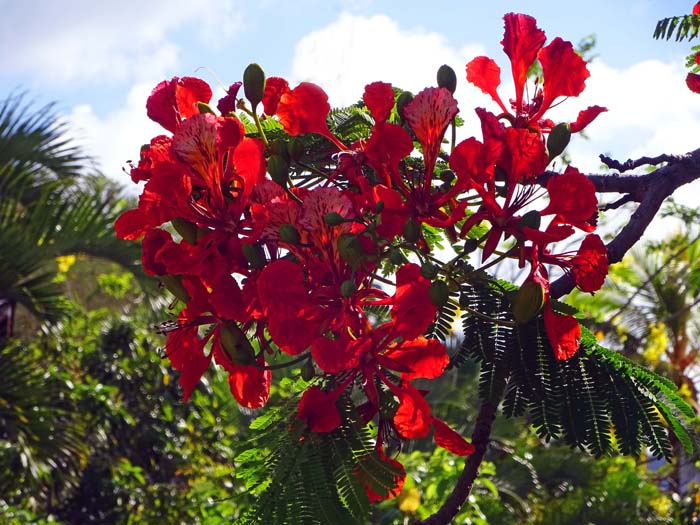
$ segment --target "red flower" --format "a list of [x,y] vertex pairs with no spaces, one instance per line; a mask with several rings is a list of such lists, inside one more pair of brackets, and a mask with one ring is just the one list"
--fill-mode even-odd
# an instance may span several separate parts
[[700,93],[700,74],[687,73],[686,82],[687,85],[690,90],[696,93]]
[[348,149],[335,136],[331,134],[326,121],[326,117],[330,111],[327,94],[318,86],[312,83],[304,82],[291,90],[282,93],[276,108],[276,114],[286,131],[291,135],[298,135],[306,133],[314,133],[319,134],[327,138],[342,150]]
[[[505,31],[502,43],[504,51],[511,61],[511,68],[515,86],[515,99],[512,103],[513,113],[511,121],[516,128],[537,128],[546,130],[552,126],[551,121],[542,119],[545,112],[561,97],[578,96],[584,89],[586,79],[589,75],[585,62],[573,49],[572,44],[557,37],[544,48],[546,38],[544,32],[537,27],[535,19],[527,15],[510,13],[505,15]],[[466,66],[467,80],[492,97],[504,113],[511,114],[499,96],[497,90],[500,83],[500,68],[491,58],[481,56],[474,59]],[[543,76],[542,88],[536,85],[529,101],[524,100],[527,73],[536,58],[541,62]],[[575,123],[573,132],[579,131],[605,109],[594,106],[586,110]]]
[[694,6],[692,10],[692,14],[695,15],[700,15],[700,2],[697,2]]
[[181,121],[199,113],[197,102],[209,103],[212,95],[211,89],[207,83],[195,77],[174,77],[169,81],[163,81],[156,86],[147,100],[147,113],[149,118],[158,123],[171,132],[175,132],[180,125]]
[[578,252],[571,260],[571,268],[576,281],[577,287],[583,291],[593,293],[601,288],[608,273],[608,267],[607,248],[598,235],[592,234],[588,234],[585,238],[580,247]]

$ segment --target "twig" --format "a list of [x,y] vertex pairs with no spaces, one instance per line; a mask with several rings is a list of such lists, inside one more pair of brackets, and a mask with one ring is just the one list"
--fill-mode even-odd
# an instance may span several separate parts
[[481,406],[472,436],[472,443],[475,447],[475,452],[467,458],[464,468],[457,481],[451,493],[437,512],[424,520],[418,522],[414,525],[446,525],[451,523],[470,494],[484,456],[489,444],[492,426],[497,410],[497,405],[485,400]]
[[[628,161],[631,165],[664,158],[669,164],[647,174],[634,176],[604,175],[588,175],[589,179],[594,183],[597,192],[613,192],[627,194],[634,200],[640,203],[628,223],[607,246],[609,264],[619,262],[634,244],[639,240],[654,217],[665,199],[681,186],[700,178],[700,149],[687,154],[678,156],[661,156],[649,159],[645,157],[636,161]],[[575,286],[574,275],[567,273],[551,284],[551,296],[556,299],[570,292]],[[546,179],[552,174],[546,173],[541,178]],[[619,164],[625,168],[627,163]]]

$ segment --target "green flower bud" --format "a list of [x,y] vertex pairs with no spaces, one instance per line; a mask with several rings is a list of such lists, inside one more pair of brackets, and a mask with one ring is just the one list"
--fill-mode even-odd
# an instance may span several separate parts
[[446,65],[442,65],[438,70],[437,75],[437,83],[439,87],[445,88],[449,90],[453,95],[456,90],[457,82],[457,77],[455,72],[450,66]]
[[255,352],[246,336],[236,324],[231,322],[227,322],[220,327],[220,337],[223,349],[234,364],[239,365],[252,365],[255,361]]
[[343,259],[350,264],[351,268],[356,268],[363,262],[366,257],[366,255],[357,236],[349,233],[343,233],[338,237],[337,244],[338,252]]
[[200,114],[211,113],[211,114],[215,114],[215,113],[212,107],[208,104],[204,102],[200,101],[197,102],[197,107]]
[[305,381],[309,381],[315,377],[316,373],[315,368],[311,359],[308,359],[301,368],[301,374],[300,372],[301,378]]
[[396,265],[400,265],[404,264],[407,260],[403,253],[398,249],[391,249],[389,253],[389,261]]
[[293,225],[289,224],[282,224],[279,229],[279,233],[281,240],[289,244],[295,245],[299,244],[301,240],[300,235],[298,231]]
[[450,292],[448,286],[443,280],[437,280],[432,282],[429,288],[429,296],[431,301],[435,306],[439,308],[443,306],[447,301],[449,297]]
[[180,218],[176,218],[171,221],[172,225],[179,235],[187,242],[191,245],[195,245],[198,237],[198,232],[199,228],[193,223],[187,220]]
[[283,156],[272,154],[267,161],[267,170],[270,174],[272,180],[284,188],[286,188],[289,181],[289,164]]
[[427,279],[432,280],[436,278],[438,273],[437,267],[431,263],[427,262],[421,266],[420,272],[423,277]]
[[511,307],[514,319],[519,324],[525,324],[535,317],[543,307],[545,300],[545,292],[542,285],[534,281],[526,281],[517,292],[512,300]]
[[412,243],[417,242],[420,237],[421,233],[421,229],[420,224],[413,219],[409,218],[403,228],[403,236],[407,242]]
[[343,216],[336,212],[330,212],[324,215],[323,219],[326,224],[330,226],[337,226],[348,221]]
[[241,247],[244,256],[248,262],[251,267],[255,269],[260,269],[264,267],[267,261],[262,246],[255,244],[243,244]]
[[182,279],[180,276],[172,275],[160,275],[160,281],[175,297],[184,302],[188,302],[190,299],[189,295],[186,290],[182,284]]
[[350,279],[344,281],[341,285],[340,289],[342,297],[346,298],[350,297],[355,293],[357,289],[354,282]]
[[541,217],[540,213],[536,210],[531,210],[523,215],[518,222],[518,226],[523,227],[528,227],[534,229],[539,229],[541,222]]
[[570,128],[568,123],[559,123],[551,129],[547,141],[547,148],[549,161],[550,161],[562,153],[570,142],[571,136]]
[[289,165],[289,156],[287,144],[283,139],[276,139],[270,142],[270,151],[272,155],[277,155],[282,156]]
[[243,76],[243,84],[245,96],[251,103],[253,110],[255,110],[256,106],[262,101],[265,88],[265,74],[261,67],[255,63],[251,63],[245,70]]
[[413,100],[414,96],[411,92],[407,91],[403,91],[399,96],[396,103],[397,105],[397,111],[400,117],[405,120],[404,113],[404,107],[408,104]]
[[297,137],[292,137],[287,144],[287,148],[289,157],[294,161],[298,161],[302,157],[304,153],[304,144],[302,140]]
[[439,176],[440,180],[444,181],[444,182],[448,183],[452,182],[455,178],[456,176],[455,172],[449,169],[446,169],[441,171]]

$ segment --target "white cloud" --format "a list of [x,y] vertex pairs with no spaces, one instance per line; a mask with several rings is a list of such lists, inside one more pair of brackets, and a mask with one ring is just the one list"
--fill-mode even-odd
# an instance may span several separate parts
[[184,28],[193,28],[203,43],[226,42],[242,25],[240,15],[232,1],[208,0],[123,0],[119,2],[97,2],[89,0],[49,1],[29,0],[5,4],[0,22],[0,48],[13,51],[0,54],[0,71],[9,76],[23,74],[47,82],[90,81],[96,82],[141,80],[145,77],[161,77],[162,73],[176,64],[180,50],[171,39],[171,33]]
[[443,64],[448,64],[458,73],[458,99],[472,101],[470,105],[486,103],[486,98],[477,90],[465,87],[464,68],[468,60],[484,52],[481,46],[472,45],[459,49],[451,46],[442,34],[425,31],[419,28],[404,29],[387,16],[377,15],[370,18],[342,13],[335,22],[304,37],[296,46],[291,76],[296,80],[317,82],[329,94],[331,105],[338,106],[354,103],[362,97],[365,85],[371,82],[381,80],[416,93],[425,87],[435,85],[436,70]]
[[145,108],[145,102],[153,86],[149,84],[138,84],[130,90],[124,107],[109,114],[104,118],[99,118],[90,105],[77,105],[66,118],[74,130],[78,141],[87,153],[98,161],[95,167],[110,177],[122,183],[134,194],[138,190],[124,170],[129,160],[138,161],[141,145],[149,142],[151,138],[159,134],[167,133],[157,124],[148,119]]

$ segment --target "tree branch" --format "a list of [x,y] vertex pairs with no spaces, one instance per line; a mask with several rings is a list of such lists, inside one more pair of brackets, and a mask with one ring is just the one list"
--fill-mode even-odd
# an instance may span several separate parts
[[[633,245],[639,240],[655,216],[664,200],[681,186],[700,178],[700,149],[679,156],[663,155],[652,158],[648,157],[619,163],[603,156],[600,158],[610,165],[625,170],[647,164],[662,162],[668,162],[668,164],[648,174],[622,176],[618,174],[602,175],[588,175],[599,193],[620,193],[629,195],[629,199],[640,203],[628,222],[607,246],[609,264],[619,262]],[[576,286],[572,274],[565,274],[551,284],[551,297],[558,298],[570,292]],[[546,172],[543,177],[548,178],[553,174]]]
[[448,525],[457,514],[471,492],[481,464],[489,443],[492,426],[497,410],[497,405],[485,400],[481,406],[472,436],[472,443],[475,447],[475,452],[467,458],[464,468],[451,493],[437,512],[424,520],[418,522],[414,525]]

